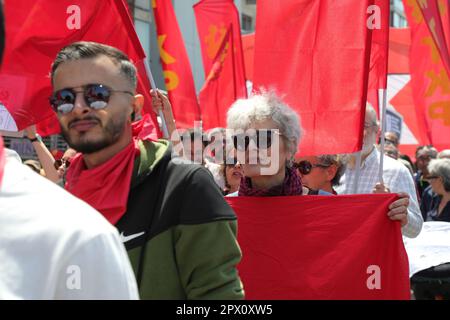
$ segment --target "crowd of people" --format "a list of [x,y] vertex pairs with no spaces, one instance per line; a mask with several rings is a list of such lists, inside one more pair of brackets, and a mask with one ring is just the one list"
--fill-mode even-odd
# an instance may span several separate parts
[[[431,146],[419,147],[416,153],[416,164],[399,160],[398,137],[386,132],[385,157],[376,144],[380,129],[375,110],[368,104],[366,108],[363,149],[360,154],[301,156],[298,147],[302,137],[301,118],[275,93],[262,90],[247,99],[236,100],[227,113],[227,128],[217,128],[205,133],[198,127],[183,132],[176,128],[168,98],[157,89],[151,92],[154,111],[163,111],[170,138],[155,140],[139,131],[134,117],[141,114],[144,97],[136,92],[136,68],[124,53],[115,48],[94,42],[77,42],[62,48],[51,67],[52,95],[50,101],[60,123],[62,134],[70,147],[61,159],[54,159],[32,126],[25,131],[34,148],[40,162],[26,163],[31,170],[22,165],[13,150],[7,152],[1,191],[0,223],[3,231],[0,235],[0,298],[87,299],[91,298],[146,299],[243,299],[245,290],[237,270],[242,254],[237,239],[237,218],[224,197],[253,197],[390,193],[397,193],[399,198],[391,202],[387,216],[393,221],[401,222],[403,236],[414,238],[420,233],[424,221],[450,221],[450,150],[439,153]],[[382,176],[378,175],[383,158]],[[78,279],[77,270],[83,271]]]

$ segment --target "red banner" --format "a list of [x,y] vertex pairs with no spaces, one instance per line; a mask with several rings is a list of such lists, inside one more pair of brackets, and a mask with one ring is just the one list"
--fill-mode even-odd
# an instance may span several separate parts
[[[410,61],[411,81],[419,129],[421,136],[420,140],[424,141],[428,141],[440,150],[448,146],[450,134],[450,80],[440,53],[439,46],[435,41],[433,35],[427,25],[418,2],[411,0],[405,0],[404,5],[405,9],[411,29],[411,38]],[[441,7],[442,21],[448,21],[448,5],[442,0]]]
[[238,268],[247,299],[269,300],[278,299],[410,299],[408,259],[403,243],[400,223],[391,221],[387,216],[388,206],[398,196],[390,194],[384,195],[260,197],[234,197],[226,198],[238,216],[239,225],[238,238],[243,256]]
[[201,121],[201,116],[199,106],[197,100],[196,92],[190,64],[183,40],[173,8],[171,1],[161,0],[153,0],[152,5],[155,18],[160,56],[165,82],[177,127],[182,128],[194,128],[194,121]]
[[368,15],[367,10],[372,1],[368,0],[355,0],[341,1],[323,0],[319,1],[311,0],[300,1],[296,0],[273,1],[260,0],[257,7],[255,50],[254,86],[274,87],[280,94],[285,94],[285,101],[299,113],[305,133],[300,145],[300,155],[312,155],[356,152],[361,149],[364,114],[366,101],[371,41],[371,31],[367,26]]
[[[440,9],[438,4],[438,0],[421,0],[417,2],[422,12],[423,17],[440,55],[443,63],[447,71],[447,74],[450,75],[450,57],[448,49],[445,35],[443,27],[443,22],[441,19]],[[440,5],[443,15],[447,9],[445,2],[446,1],[440,0]],[[447,22],[448,21],[448,17],[443,21]]]
[[370,60],[370,68],[368,88],[371,89],[387,89],[388,58],[389,48],[389,28],[390,6],[390,0],[375,0],[373,5],[369,6],[368,11],[370,15],[368,26],[372,28],[372,42]]
[[232,40],[232,28],[229,27],[225,36],[222,41],[209,74],[205,80],[204,85],[199,94],[199,100],[203,113],[203,128],[208,129],[218,127],[226,127],[226,118],[225,116],[228,109],[227,104],[231,104],[234,100],[230,101],[226,104],[224,104],[222,99],[231,91],[229,87],[232,83],[228,80],[232,79],[233,75],[232,59],[227,59],[227,55],[230,55],[230,51],[233,47]]
[[[142,64],[145,54],[141,46],[128,13],[125,0],[117,0],[93,1],[87,0],[62,0],[58,1],[40,0],[35,1],[21,0],[5,0],[4,4],[6,27],[6,46],[5,57],[0,78],[0,92],[2,96],[2,102],[13,118],[19,131],[31,125],[45,121],[46,125],[40,127],[41,134],[45,135],[55,133],[59,128],[55,115],[51,109],[48,100],[51,93],[51,85],[49,77],[51,64],[62,47],[77,41],[95,41],[113,46],[125,52],[137,65],[139,71],[138,80],[138,93],[143,94],[147,100],[144,109],[147,113],[151,110],[149,90],[150,86]],[[155,124],[156,118],[152,117]]]
[[[226,113],[233,102],[237,99],[247,97],[247,92],[245,80],[245,73],[238,12],[232,0],[202,0],[193,6],[195,14],[197,27],[199,35],[206,81],[199,98],[202,112],[203,128],[208,129],[216,127],[226,127]],[[230,42],[226,41],[226,37],[229,32]],[[225,44],[226,50],[221,50],[225,42],[228,46]],[[211,82],[213,78],[219,80]],[[217,67],[219,62],[220,68]]]

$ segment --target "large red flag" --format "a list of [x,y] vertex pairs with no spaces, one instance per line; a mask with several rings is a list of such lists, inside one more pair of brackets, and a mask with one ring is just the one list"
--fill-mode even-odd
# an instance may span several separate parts
[[351,0],[343,1],[321,0],[288,0],[280,1],[258,0],[256,26],[254,80],[255,86],[273,87],[281,94],[285,94],[285,100],[299,113],[305,133],[300,145],[300,154],[311,155],[355,152],[361,149],[364,114],[366,100],[371,40],[371,31],[367,26],[367,9],[372,0]]
[[[424,20],[427,26],[437,48],[444,66],[446,69],[449,76],[450,74],[450,56],[447,45],[446,37],[444,31],[443,24],[438,3],[438,0],[429,0],[425,1],[417,1],[417,3],[421,9]],[[445,11],[445,1],[441,1],[441,10],[443,10],[443,15]]]
[[447,48],[450,52],[450,5],[448,4],[448,0],[446,5],[445,0],[439,0],[438,4],[441,17],[442,24],[444,32],[447,42]]
[[172,5],[171,1],[161,0],[154,0],[152,3],[158,37],[158,42],[161,61],[167,89],[177,127],[184,128],[190,128],[194,127],[194,121],[201,121],[201,116],[196,94],[193,78],[189,61],[182,37]]
[[379,114],[380,109],[379,89],[387,89],[388,60],[389,46],[389,29],[390,7],[390,0],[375,0],[373,5],[369,6],[368,11],[371,16],[368,22],[368,27],[372,28],[372,38],[370,58],[370,67],[367,97],[367,101],[371,103]]
[[[439,46],[435,41],[433,36],[429,29],[425,20],[418,2],[411,0],[403,1],[411,31],[410,65],[411,81],[417,118],[422,141],[428,141],[439,149],[445,148],[448,144],[450,133],[450,79],[440,53]],[[442,2],[444,10],[441,12],[448,13],[448,4]],[[449,19],[444,14],[443,21]]]
[[[202,111],[203,128],[208,129],[216,127],[226,127],[226,113],[233,102],[237,99],[247,97],[247,92],[245,80],[245,72],[239,20],[239,14],[232,0],[202,0],[193,6],[195,14],[197,27],[199,35],[206,81],[199,98]],[[217,68],[219,59],[221,67]],[[227,41],[227,34],[230,41]],[[210,79],[218,79],[213,81]]]
[[[150,87],[143,65],[145,54],[141,46],[126,7],[126,3],[122,0],[93,1],[87,0],[62,0],[58,1],[42,0],[33,1],[23,0],[6,0],[4,5],[6,25],[6,46],[5,57],[0,78],[0,89],[3,95],[2,102],[13,118],[18,130],[23,129],[32,124],[41,123],[47,124],[40,127],[42,135],[55,133],[59,129],[55,115],[49,106],[48,99],[51,93],[51,86],[49,76],[51,64],[61,48],[75,41],[95,41],[113,46],[123,51],[136,63],[139,72],[138,79],[138,92],[144,95],[146,99],[144,111],[151,111],[149,91]],[[156,118],[152,115],[155,124]]]
[[406,299],[410,298],[409,283],[408,258],[403,244],[400,223],[391,221],[387,216],[388,206],[398,196],[392,194],[384,195],[314,196],[270,197],[232,197],[226,199],[237,214],[239,222],[238,240],[242,251],[243,257],[238,269],[248,299]]
[[368,8],[369,13],[373,15],[369,19],[368,26],[372,28],[372,40],[370,58],[370,67],[368,89],[387,89],[388,58],[389,48],[389,28],[390,6],[390,0],[375,0],[373,5]]
[[225,105],[223,99],[232,89],[229,87],[233,85],[229,80],[233,77],[233,67],[229,65],[232,64],[232,59],[227,59],[227,55],[231,55],[229,51],[233,48],[231,33],[232,29],[229,27],[225,36],[222,40],[221,44],[212,65],[211,69],[199,94],[199,101],[202,108],[202,112],[203,128],[208,129],[218,127],[226,127],[225,123],[226,121],[225,115],[228,108],[227,105],[231,105],[232,101],[228,101]]

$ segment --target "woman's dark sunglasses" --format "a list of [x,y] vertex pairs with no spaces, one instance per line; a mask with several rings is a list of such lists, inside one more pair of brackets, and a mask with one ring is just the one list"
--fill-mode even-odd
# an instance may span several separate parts
[[56,91],[49,99],[51,105],[54,111],[62,114],[66,114],[72,111],[74,107],[77,93],[83,93],[84,100],[87,106],[91,108],[96,110],[105,108],[109,101],[110,97],[112,93],[125,93],[133,96],[133,93],[127,91],[113,90],[105,85],[99,84],[89,84],[82,87],[84,89],[81,91],[76,91],[72,88],[65,88],[61,90]]
[[67,169],[70,165],[70,161],[65,159],[57,159],[59,160],[55,160],[54,165],[55,169],[58,170],[64,163],[66,168]]
[[[256,130],[256,135],[244,135],[246,134],[235,135],[232,137],[234,146],[237,150],[243,151],[247,150],[250,143],[250,140],[254,141],[258,149],[266,149],[271,148],[273,135],[277,131],[273,130]],[[277,134],[281,135],[280,133]]]
[[312,169],[316,167],[323,168],[328,168],[329,166],[330,165],[316,164],[312,164],[308,161],[304,160],[305,161],[301,161],[298,163],[294,163],[294,168],[298,169],[301,174],[305,175],[309,174],[312,170]]

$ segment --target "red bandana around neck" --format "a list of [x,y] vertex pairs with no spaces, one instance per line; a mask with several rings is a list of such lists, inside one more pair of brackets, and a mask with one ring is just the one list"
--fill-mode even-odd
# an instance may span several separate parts
[[303,191],[301,179],[296,170],[291,168],[286,168],[286,173],[284,181],[282,185],[272,187],[268,189],[253,189],[250,178],[246,177],[241,180],[241,182],[238,194],[241,196],[285,196],[302,195]]
[[94,168],[87,169],[82,154],[77,154],[71,162],[71,165],[67,173],[65,188],[75,196],[86,202],[102,214],[111,224],[115,225],[125,213],[127,208],[127,203],[135,159],[140,154],[138,144],[138,140],[154,140],[154,133],[149,129],[153,125],[148,123],[151,119],[146,115],[139,121],[132,124],[133,139],[128,146],[104,163]]

